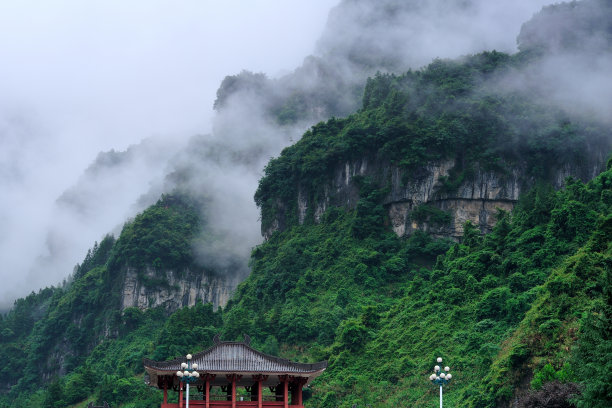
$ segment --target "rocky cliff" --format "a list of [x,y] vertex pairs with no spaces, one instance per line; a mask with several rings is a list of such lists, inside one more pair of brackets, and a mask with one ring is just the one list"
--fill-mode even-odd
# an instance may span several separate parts
[[[367,177],[381,188],[388,188],[388,193],[383,201],[392,228],[398,236],[409,236],[416,230],[426,231],[438,238],[457,239],[463,235],[463,226],[467,220],[478,226],[483,233],[490,232],[495,224],[499,210],[511,212],[522,193],[534,186],[536,180],[529,176],[529,169],[519,165],[506,172],[488,170],[477,164],[473,165],[469,171],[458,177],[456,160],[446,160],[429,164],[417,171],[410,172],[387,162],[364,157],[358,160],[348,161],[338,165],[324,187],[322,196],[318,199],[308,199],[312,195],[301,187],[298,191],[297,206],[299,224],[304,223],[310,213],[317,224],[329,206],[342,206],[348,208],[355,208],[360,197],[358,185],[355,181],[355,176]],[[606,157],[602,150],[591,152],[583,163],[562,163],[550,170],[547,179],[556,189],[562,187],[567,176],[588,181],[604,169]],[[280,203],[276,219],[262,233],[267,238],[275,231],[285,228],[290,206]]]
[[143,272],[133,268],[127,268],[121,295],[121,308],[136,307],[143,309],[162,306],[169,314],[184,306],[193,306],[198,299],[205,303],[212,303],[215,309],[226,305],[233,291],[241,280],[237,277],[219,276],[187,269],[180,273],[172,270],[164,272],[160,279],[159,273],[149,268]]

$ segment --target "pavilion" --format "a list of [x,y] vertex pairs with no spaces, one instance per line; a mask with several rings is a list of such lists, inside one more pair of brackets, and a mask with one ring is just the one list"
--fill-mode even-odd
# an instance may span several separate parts
[[[190,386],[196,389],[201,399],[195,400],[190,398],[189,407],[200,408],[234,408],[241,407],[264,408],[268,407],[303,408],[302,388],[319,375],[327,368],[327,362],[309,363],[300,363],[265,354],[250,347],[250,339],[247,335],[244,342],[232,342],[220,341],[219,337],[215,335],[213,347],[192,356],[192,362],[197,364],[198,379]],[[163,402],[160,408],[185,408],[184,385],[176,374],[182,369],[181,364],[186,362],[185,358],[160,362],[144,358],[144,367],[148,376],[149,385],[158,387],[164,391]],[[168,403],[168,389],[178,392],[178,403]],[[239,399],[236,395],[240,387],[244,387],[247,394]]]

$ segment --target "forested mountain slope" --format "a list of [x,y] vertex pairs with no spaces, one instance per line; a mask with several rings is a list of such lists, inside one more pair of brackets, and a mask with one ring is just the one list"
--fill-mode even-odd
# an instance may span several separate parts
[[[536,387],[552,379],[583,382],[587,398],[608,396],[601,376],[590,376],[591,364],[609,353],[609,316],[606,304],[610,286],[610,228],[612,173],[608,170],[586,186],[575,179],[561,192],[541,185],[523,196],[512,215],[501,213],[493,232],[484,237],[469,223],[461,243],[433,241],[421,232],[403,241],[381,226],[384,212],[375,189],[362,199],[355,210],[330,209],[318,225],[296,225],[274,235],[254,252],[253,272],[225,312],[225,329],[231,337],[246,327],[262,339],[272,335],[282,343],[300,346],[293,354],[305,347],[311,359],[329,358],[330,367],[316,385],[315,406],[348,406],[367,403],[377,406],[422,406],[435,397],[436,390],[425,381],[437,355],[444,356],[454,371],[454,383],[448,387],[447,401],[454,406],[504,406],[525,390],[535,371]],[[592,353],[595,343],[604,354]],[[596,406],[592,399],[584,406]]]
[[[164,359],[205,347],[218,331],[227,339],[239,339],[245,331],[253,337],[253,344],[262,350],[305,361],[329,358],[330,367],[311,389],[310,406],[351,406],[355,404],[424,406],[437,392],[426,380],[435,356],[442,355],[452,368],[455,380],[447,389],[447,400],[455,406],[501,406],[522,392],[533,376],[534,388],[552,380],[581,383],[586,406],[604,405],[609,393],[604,375],[609,354],[610,236],[612,193],[612,170],[608,170],[586,185],[574,180],[561,192],[542,186],[525,195],[511,216],[503,213],[493,232],[484,237],[469,224],[461,243],[434,241],[422,232],[403,240],[375,221],[385,217],[373,189],[355,210],[329,208],[319,225],[296,225],[275,235],[253,252],[253,274],[243,283],[226,309],[217,311],[201,304],[179,310],[167,319],[162,309],[126,309],[121,315],[108,297],[113,280],[106,271],[113,263],[113,250],[105,265],[94,267],[67,289],[47,290],[19,302],[15,309],[2,320],[4,381],[21,372],[21,382],[2,398],[9,407],[13,398],[28,398],[30,406],[65,406],[92,395],[116,404],[134,402],[135,406],[156,406],[161,396],[141,383],[141,357]],[[100,342],[84,355],[74,355],[66,375],[51,382],[47,391],[27,392],[38,383],[35,358],[47,354],[44,345],[34,347],[39,341],[71,340],[73,331],[87,348],[89,329],[95,328],[86,317],[79,326],[68,322],[81,314],[80,310],[89,310],[88,316],[110,317],[103,323],[110,329]],[[25,326],[42,315],[31,334]]]

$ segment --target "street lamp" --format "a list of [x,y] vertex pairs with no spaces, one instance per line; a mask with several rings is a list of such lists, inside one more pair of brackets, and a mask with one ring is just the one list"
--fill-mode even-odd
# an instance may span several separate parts
[[189,386],[191,382],[195,382],[199,379],[199,374],[197,370],[198,366],[197,363],[191,363],[192,355],[188,354],[186,357],[188,363],[181,363],[181,367],[183,371],[180,370],[176,372],[176,374],[180,382],[186,383],[186,408],[189,408]]
[[[443,400],[443,386],[449,383],[453,376],[449,373],[450,369],[448,366],[445,366],[443,370],[441,368],[439,364],[434,367],[434,374],[430,375],[429,380],[434,384],[439,386],[440,390],[440,408],[442,408]],[[442,357],[437,357],[437,363],[440,364],[442,363]]]

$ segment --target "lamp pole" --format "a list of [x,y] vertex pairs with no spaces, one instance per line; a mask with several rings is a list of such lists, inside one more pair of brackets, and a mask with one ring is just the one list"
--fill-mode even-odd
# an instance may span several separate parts
[[[450,369],[448,366],[445,366],[443,370],[440,365],[436,365],[434,368],[434,373],[430,375],[429,380],[434,384],[439,386],[440,394],[440,408],[444,407],[443,406],[443,386],[449,383],[453,376],[449,373]],[[439,364],[443,361],[441,357],[437,357],[437,363]]]
[[186,408],[189,408],[189,387],[191,382],[195,382],[199,379],[199,374],[197,370],[198,366],[197,363],[193,363],[193,365],[191,361],[192,357],[191,353],[186,356],[187,362],[181,363],[181,367],[183,371],[180,370],[175,373],[179,379],[179,381],[186,384]]

